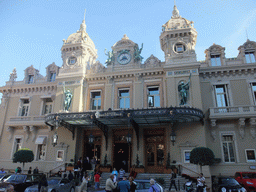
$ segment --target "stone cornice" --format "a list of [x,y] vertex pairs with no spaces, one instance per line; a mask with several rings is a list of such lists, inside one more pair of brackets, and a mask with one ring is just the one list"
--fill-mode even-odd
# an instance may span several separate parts
[[218,76],[222,76],[220,77],[227,76],[232,76],[246,74],[244,75],[250,74],[248,73],[254,74],[256,70],[256,65],[254,64],[246,64],[244,65],[239,65],[225,66],[207,67],[200,67],[199,72],[200,75],[204,78],[208,77],[210,78],[213,76],[217,77]]
[[100,74],[95,74],[85,77],[87,81],[104,80],[106,80],[110,78],[116,79],[123,78],[128,78],[140,76],[150,76],[161,75],[165,73],[165,71],[161,70],[157,70],[153,71],[149,71],[139,72],[123,73],[121,75],[120,72],[110,74],[98,73]]
[[30,93],[41,92],[41,93],[45,92],[49,92],[56,91],[57,89],[57,81],[56,83],[46,84],[20,84],[11,86],[6,85],[2,87],[0,87],[0,92],[5,93],[21,94],[22,93]]

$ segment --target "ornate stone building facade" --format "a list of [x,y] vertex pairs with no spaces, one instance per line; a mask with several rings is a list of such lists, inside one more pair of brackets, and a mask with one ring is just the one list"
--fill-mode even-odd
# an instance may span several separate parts
[[38,166],[41,171],[48,171],[58,169],[72,159],[76,160],[80,157],[95,157],[103,164],[118,168],[124,167],[127,171],[133,164],[144,168],[145,172],[164,173],[169,162],[179,166],[182,173],[194,176],[199,170],[197,166],[189,162],[190,152],[194,147],[205,146],[213,150],[216,158],[220,158],[221,162],[212,166],[204,166],[203,171],[206,176],[215,175],[234,175],[235,171],[249,171],[255,169],[256,123],[256,103],[255,59],[256,43],[248,40],[238,48],[240,54],[235,58],[225,58],[225,47],[213,44],[205,51],[206,59],[202,62],[197,61],[195,47],[197,39],[197,32],[192,22],[180,16],[178,9],[174,6],[173,14],[170,20],[163,25],[160,37],[161,48],[165,54],[165,61],[161,61],[153,55],[143,61],[141,54],[143,44],[139,46],[125,35],[112,46],[112,50],[107,53],[106,65],[101,64],[97,59],[97,51],[93,42],[86,31],[84,19],[78,31],[70,35],[67,40],[63,40],[62,53],[63,64],[60,68],[53,63],[46,68],[47,74],[44,78],[32,65],[26,69],[23,81],[16,81],[16,70],[11,73],[9,81],[0,90],[3,95],[0,113],[0,156],[1,165],[7,169],[14,169],[17,165],[12,163],[12,156],[19,148],[28,147],[34,151],[35,161],[25,166],[27,170],[29,166]]

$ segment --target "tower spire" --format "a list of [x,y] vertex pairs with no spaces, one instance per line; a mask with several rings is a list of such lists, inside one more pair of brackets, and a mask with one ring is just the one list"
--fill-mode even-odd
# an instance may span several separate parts
[[84,16],[84,20],[85,22],[85,18],[86,10],[85,8]]

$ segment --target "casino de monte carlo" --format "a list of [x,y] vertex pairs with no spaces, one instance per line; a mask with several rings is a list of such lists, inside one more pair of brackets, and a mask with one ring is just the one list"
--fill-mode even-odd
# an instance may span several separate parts
[[179,169],[179,173],[194,176],[200,171],[198,166],[190,163],[190,151],[196,147],[209,147],[220,161],[212,166],[203,166],[203,174],[208,177],[221,174],[231,176],[237,171],[255,171],[256,161],[255,151],[256,147],[256,65],[255,61],[256,43],[248,39],[244,44],[238,47],[239,53],[236,58],[225,58],[225,48],[216,44],[210,45],[205,51],[205,61],[197,61],[195,47],[198,35],[193,22],[181,17],[176,6],[174,6],[171,19],[159,27],[161,48],[165,55],[164,61],[160,60],[152,54],[149,58],[143,58],[143,46],[134,42],[126,35],[117,40],[106,55],[106,63],[102,64],[97,59],[97,50],[93,41],[86,31],[85,19],[83,20],[78,31],[70,35],[63,43],[61,50],[63,62],[59,67],[54,62],[46,67],[46,76],[42,76],[32,65],[26,68],[23,81],[16,81],[17,75],[15,68],[11,73],[9,80],[0,90],[3,95],[0,107],[0,166],[10,170],[15,169],[19,164],[12,163],[13,154],[20,148],[30,148],[35,153],[35,161],[26,164],[25,171],[31,166],[45,172],[56,171],[71,161],[76,161],[81,157],[96,158],[102,166],[120,169],[121,167],[128,171],[134,166],[139,167],[146,173],[164,173],[168,164],[174,165]]

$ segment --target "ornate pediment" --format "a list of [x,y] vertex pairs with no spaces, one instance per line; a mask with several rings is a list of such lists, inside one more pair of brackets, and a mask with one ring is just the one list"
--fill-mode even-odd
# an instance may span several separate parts
[[95,63],[91,65],[89,72],[90,73],[99,73],[104,72],[105,67],[102,65],[104,64],[102,64],[98,61],[95,62]]
[[152,54],[144,63],[144,66],[147,67],[160,67],[161,65],[161,61],[156,57]]
[[113,45],[113,49],[114,47],[115,49],[119,47],[124,47],[133,46],[136,44],[128,38],[126,34],[125,33],[124,37]]

